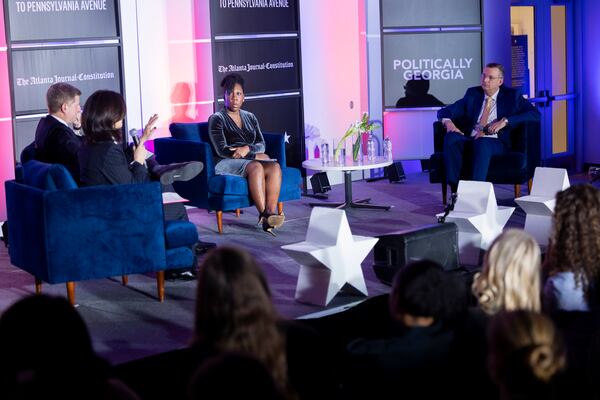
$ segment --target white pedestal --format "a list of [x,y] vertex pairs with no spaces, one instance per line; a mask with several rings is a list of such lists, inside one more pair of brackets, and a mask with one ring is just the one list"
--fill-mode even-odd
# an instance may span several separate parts
[[487,250],[493,241],[500,233],[515,209],[514,207],[502,207],[497,205],[493,186],[490,182],[466,181],[460,181],[458,186],[456,203],[453,210],[446,216],[446,221],[453,222],[458,225],[459,255],[460,263],[464,265],[480,265],[482,250]]
[[545,249],[548,243],[550,233],[556,193],[563,190],[567,189],[570,185],[566,169],[536,167],[534,175],[531,194],[514,200],[526,212],[526,219],[524,229],[526,232],[533,236],[543,250]]
[[341,210],[315,207],[312,211],[305,241],[280,247],[301,265],[295,295],[297,301],[324,306],[326,306],[344,286],[348,286],[356,292],[367,296],[368,294],[361,266],[362,262],[379,239],[375,238],[352,235],[350,229],[345,212]]

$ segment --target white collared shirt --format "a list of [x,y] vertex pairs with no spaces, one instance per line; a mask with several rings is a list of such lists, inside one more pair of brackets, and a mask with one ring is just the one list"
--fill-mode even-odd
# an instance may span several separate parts
[[71,129],[77,136],[82,136],[81,128],[76,130],[66,122],[60,118],[52,114],[48,114],[52,117],[55,118],[55,119]]

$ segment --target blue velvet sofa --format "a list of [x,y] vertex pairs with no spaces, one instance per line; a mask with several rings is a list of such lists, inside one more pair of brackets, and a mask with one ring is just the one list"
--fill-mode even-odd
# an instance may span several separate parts
[[197,231],[192,223],[185,221],[163,221],[162,197],[159,183],[102,186],[79,188],[65,167],[59,164],[48,164],[33,160],[17,167],[17,180],[5,181],[9,234],[9,254],[12,265],[28,272],[35,277],[36,293],[41,293],[41,283],[66,283],[69,301],[75,303],[75,281],[121,276],[125,285],[129,274],[157,272],[158,300],[164,300],[164,270],[193,266],[194,256],[190,247],[197,241]]
[[[224,211],[236,211],[254,205],[249,194],[247,179],[237,176],[215,175],[215,163],[213,159],[214,155],[208,134],[208,123],[172,123],[169,128],[172,138],[159,138],[154,141],[157,161],[161,164],[189,161],[200,161],[204,163],[204,168],[201,174],[190,181],[173,183],[175,190],[183,197],[190,200],[189,205],[216,212],[218,229],[219,233],[223,233],[223,224],[222,220]],[[282,134],[263,133],[266,146],[266,153],[272,158],[276,158],[280,164],[282,171],[282,182],[277,211],[282,212],[284,201],[300,199],[302,179],[299,169],[286,167],[286,159],[284,138]]]

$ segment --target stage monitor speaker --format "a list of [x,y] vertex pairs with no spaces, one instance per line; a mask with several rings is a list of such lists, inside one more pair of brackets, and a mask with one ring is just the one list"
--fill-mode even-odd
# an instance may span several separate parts
[[313,175],[310,179],[312,189],[314,194],[320,193],[324,193],[332,189],[328,179],[326,172],[320,172]]
[[390,285],[395,274],[399,269],[412,262],[422,260],[429,260],[437,262],[447,271],[459,269],[458,244],[458,229],[455,223],[445,223],[426,226],[410,230],[378,236],[379,240],[374,249],[374,271],[379,280]]
[[406,178],[401,161],[397,161],[390,165],[391,166],[386,167],[387,177],[388,175],[389,182],[398,182],[402,180],[405,180]]

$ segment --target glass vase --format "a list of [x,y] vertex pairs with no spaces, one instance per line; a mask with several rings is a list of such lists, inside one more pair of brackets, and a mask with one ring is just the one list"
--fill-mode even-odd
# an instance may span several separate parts
[[363,158],[362,141],[362,132],[359,132],[357,135],[353,136],[352,147],[352,154],[353,162],[356,163],[361,163]]

